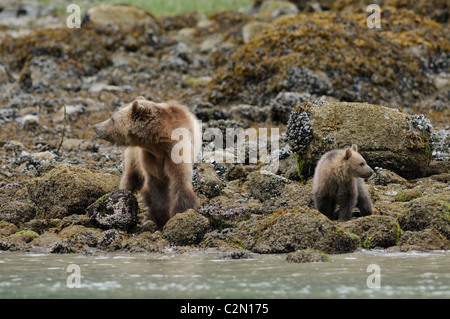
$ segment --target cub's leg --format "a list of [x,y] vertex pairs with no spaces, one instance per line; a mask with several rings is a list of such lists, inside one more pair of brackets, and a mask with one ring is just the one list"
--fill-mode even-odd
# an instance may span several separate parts
[[325,215],[330,219],[337,219],[336,213],[335,210],[336,204],[336,200],[334,197],[327,195],[329,194],[323,195],[314,194],[314,201],[316,209],[318,210]]
[[338,214],[340,221],[347,221],[351,219],[353,211],[356,206],[358,197],[357,188],[355,179],[347,182],[339,188],[338,195],[338,203],[340,206]]
[[373,212],[372,201],[369,194],[363,179],[361,178],[357,178],[357,185],[358,197],[356,206],[357,206],[360,211],[362,216],[372,215]]

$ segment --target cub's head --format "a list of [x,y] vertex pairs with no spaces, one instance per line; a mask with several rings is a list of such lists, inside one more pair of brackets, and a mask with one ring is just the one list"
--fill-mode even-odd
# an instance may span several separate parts
[[375,172],[367,164],[365,160],[358,152],[357,145],[353,144],[351,148],[345,149],[344,161],[347,161],[348,167],[348,172],[354,177],[360,177],[364,178],[369,177]]

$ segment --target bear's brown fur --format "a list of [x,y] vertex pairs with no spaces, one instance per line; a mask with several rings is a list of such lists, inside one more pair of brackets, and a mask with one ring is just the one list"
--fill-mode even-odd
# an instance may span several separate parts
[[[109,141],[118,146],[124,146],[123,159],[123,174],[121,179],[120,188],[132,191],[139,190],[142,197],[149,210],[149,219],[153,220],[160,229],[171,217],[190,208],[197,209],[198,202],[192,186],[193,166],[195,156],[199,150],[198,139],[201,135],[201,129],[194,115],[185,107],[174,102],[162,103],[156,103],[149,101],[142,97],[138,97],[131,103],[123,107],[112,115],[111,118],[94,126],[98,137]],[[174,161],[171,155],[175,145],[180,142],[172,139],[172,132],[179,128],[186,128],[190,135],[190,161]],[[194,136],[197,140],[194,144]]]
[[[353,144],[351,148],[330,151],[324,154],[317,164],[315,171],[313,185],[313,197],[316,208],[331,219],[338,219],[345,222],[351,218],[355,207],[358,207],[363,216],[372,215],[372,202],[365,185],[363,178],[368,177],[374,172],[367,164],[363,157],[357,152],[357,145]],[[338,211],[334,211],[337,203],[340,206]]]

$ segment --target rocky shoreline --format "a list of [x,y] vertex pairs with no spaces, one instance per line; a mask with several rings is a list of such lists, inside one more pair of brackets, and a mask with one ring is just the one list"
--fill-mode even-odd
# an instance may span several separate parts
[[[207,16],[196,14],[157,18],[146,11],[130,6],[93,7],[85,11],[81,29],[68,29],[62,16],[35,1],[24,1],[21,8],[13,1],[3,1],[0,10],[0,251],[57,253],[158,252],[221,251],[232,258],[245,258],[250,253],[294,253],[289,260],[327,260],[321,254],[351,253],[358,250],[379,248],[396,251],[449,249],[450,237],[450,113],[450,43],[448,19],[434,11],[418,10],[409,10],[391,0],[381,13],[384,29],[375,35],[358,22],[366,15],[364,6],[355,1],[353,5],[340,6],[339,1],[330,7],[324,0],[305,7],[302,1],[258,1],[246,12],[220,12]],[[131,101],[139,94],[157,102],[174,99],[188,106],[203,123],[203,128],[279,128],[281,135],[276,167],[262,163],[218,163],[208,158],[215,146],[214,142],[203,140],[203,161],[194,166],[194,189],[200,201],[200,208],[176,215],[159,231],[152,222],[144,220],[145,209],[137,195],[118,190],[121,171],[121,150],[95,138],[92,125],[105,119],[121,105]],[[311,192],[311,173],[319,156],[329,149],[343,147],[353,142],[360,144],[361,153],[377,171],[366,181],[374,204],[374,216],[357,216],[347,222],[332,221],[314,209]],[[114,24],[107,22],[112,13],[116,18]]]

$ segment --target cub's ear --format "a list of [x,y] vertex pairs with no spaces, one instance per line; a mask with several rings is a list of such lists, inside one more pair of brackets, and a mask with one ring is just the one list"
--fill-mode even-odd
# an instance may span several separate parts
[[148,110],[143,106],[139,105],[139,101],[137,99],[133,101],[131,105],[131,116],[133,120],[142,120],[148,117]]
[[356,144],[352,144],[352,147],[351,147],[353,151],[358,152],[358,146]]
[[135,102],[137,100],[145,100],[145,97],[141,96],[139,96],[135,98]]
[[345,151],[345,155],[344,159],[347,160],[351,157],[352,153],[352,149],[351,148],[347,148]]

